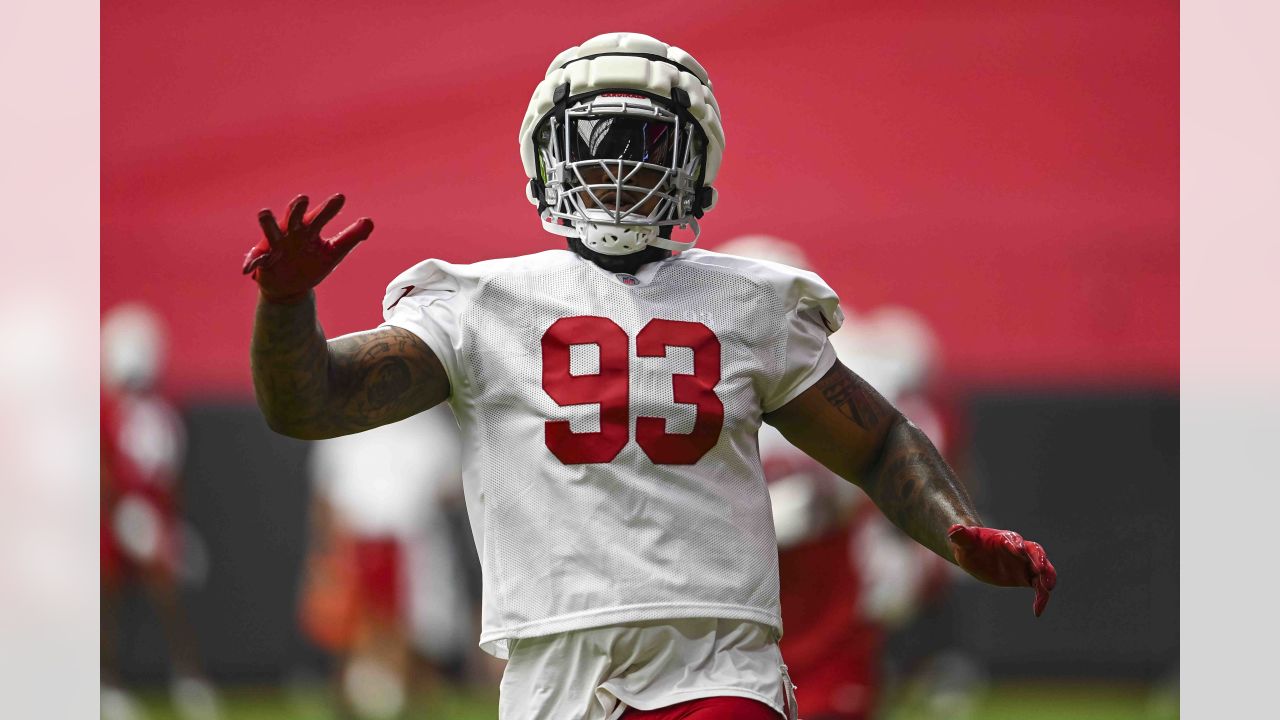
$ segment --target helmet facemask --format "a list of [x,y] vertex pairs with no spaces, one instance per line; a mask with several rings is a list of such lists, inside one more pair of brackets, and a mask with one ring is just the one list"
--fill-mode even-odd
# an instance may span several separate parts
[[[630,255],[650,246],[679,251],[691,247],[699,234],[697,214],[706,144],[699,124],[647,98],[635,95],[601,94],[549,115],[534,133],[539,178],[541,182],[540,215],[545,229],[557,234],[579,238],[588,249],[604,255]],[[674,227],[691,227],[694,237],[686,243],[669,238]]]

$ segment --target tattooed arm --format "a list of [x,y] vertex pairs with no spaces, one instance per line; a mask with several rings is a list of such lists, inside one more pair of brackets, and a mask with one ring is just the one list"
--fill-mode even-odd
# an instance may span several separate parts
[[840,476],[861,486],[886,516],[912,538],[981,581],[1000,586],[1030,586],[1036,590],[1032,611],[1040,616],[1056,583],[1056,572],[1041,546],[1013,532],[982,527],[968,494],[928,438],[862,379],[838,362],[821,380],[783,407],[765,417],[778,428],[789,441]]
[[981,524],[968,494],[926,435],[861,378],[838,361],[821,380],[783,407],[764,418],[780,430],[789,441],[839,475],[860,486],[890,520],[917,541],[950,562],[956,562],[947,535],[953,525],[975,526]]
[[324,227],[345,205],[345,196],[337,193],[308,213],[309,197],[299,194],[290,204],[284,221],[279,223],[270,209],[262,209],[257,216],[264,238],[247,253],[242,270],[258,283],[259,293],[251,350],[252,371],[257,401],[271,429],[299,439],[319,439],[355,433],[403,419],[442,402],[450,393],[446,374],[437,357],[420,338],[401,328],[380,328],[327,341],[317,319],[314,288],[374,229],[371,218],[361,218],[331,238],[320,237]]
[[439,360],[420,338],[405,329],[388,327],[346,335],[327,342],[317,320],[314,293],[308,292],[300,302],[282,303],[259,299],[255,320],[251,355],[254,384],[258,403],[270,427],[280,433],[302,439],[319,439],[354,433],[400,420],[436,405],[449,396],[448,378]]

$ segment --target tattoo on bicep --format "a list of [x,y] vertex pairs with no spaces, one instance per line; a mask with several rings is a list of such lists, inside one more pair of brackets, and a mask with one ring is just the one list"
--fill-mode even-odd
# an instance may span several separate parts
[[421,364],[413,362],[414,354],[410,346],[417,340],[404,331],[384,333],[373,337],[349,337],[334,342],[335,355],[342,360],[336,364],[340,377],[339,384],[345,388],[346,402],[345,420],[353,427],[363,427],[379,424],[389,417],[409,414],[421,404],[421,384],[429,371]]
[[396,401],[411,386],[412,375],[408,365],[402,358],[390,357],[379,361],[367,372],[367,397],[374,408],[385,407]]
[[822,394],[825,400],[842,414],[864,429],[871,429],[879,423],[880,416],[876,408],[876,393],[866,381],[850,371],[845,370],[836,374],[832,382],[822,387]]

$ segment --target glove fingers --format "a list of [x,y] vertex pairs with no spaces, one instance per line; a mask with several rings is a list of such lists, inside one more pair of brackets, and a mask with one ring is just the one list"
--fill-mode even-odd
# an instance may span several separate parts
[[1039,575],[1040,578],[1045,585],[1046,589],[1052,591],[1056,585],[1056,570],[1041,548],[1040,555],[1042,562],[1042,566]]
[[1037,593],[1032,607],[1036,617],[1040,616],[1047,605],[1052,591],[1056,585],[1056,572],[1040,544],[1029,541],[1025,545],[1026,552],[1032,566],[1031,584]]
[[258,220],[261,228],[266,238],[269,247],[274,247],[278,245],[281,238],[281,231],[279,225],[270,209],[261,209],[258,214]]
[[261,241],[259,244],[254,246],[246,255],[242,268],[242,274],[248,274],[265,263],[270,253],[270,245],[265,241]]
[[1037,576],[1034,582],[1034,586],[1036,594],[1033,604],[1033,612],[1036,617],[1041,616],[1048,603],[1052,586],[1047,583],[1044,576]]
[[1027,541],[1024,545],[1024,553],[1030,564],[1032,578],[1044,575],[1047,568],[1051,569],[1045,552],[1040,544],[1032,541]]
[[302,227],[302,221],[310,199],[305,195],[298,195],[290,203],[287,213],[287,221],[286,232],[292,233],[298,230]]
[[344,257],[359,243],[368,238],[374,228],[373,221],[366,217],[358,220],[341,231],[328,242],[334,250],[336,255],[336,261],[340,261]]
[[339,193],[327,199],[322,205],[308,213],[303,220],[304,225],[314,232],[319,233],[328,222],[333,219],[345,204],[345,197]]

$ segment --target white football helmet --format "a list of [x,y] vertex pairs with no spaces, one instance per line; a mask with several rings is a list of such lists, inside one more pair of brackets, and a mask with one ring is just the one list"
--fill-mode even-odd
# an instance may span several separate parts
[[154,311],[142,303],[128,302],[114,307],[103,316],[101,342],[103,383],[108,387],[114,389],[127,387],[137,389],[147,389],[156,382],[163,362],[165,346],[165,334],[162,321]]
[[812,272],[812,264],[803,249],[799,246],[771,235],[763,234],[750,234],[734,238],[715,247],[716,252],[774,262]]
[[[846,309],[846,320],[839,330],[831,336],[831,341],[841,361],[856,372],[894,404],[904,396],[920,391],[926,386],[938,360],[938,341],[931,328],[920,314],[906,307],[886,304],[863,314],[854,314]],[[773,236],[758,234],[740,236],[714,247],[719,252],[785,264],[805,270],[811,270],[811,263],[801,247]]]
[[939,350],[938,341],[932,329],[919,313],[904,306],[884,305],[850,318],[830,339],[841,361],[856,372],[895,405],[905,396],[921,391],[927,384],[938,362]]
[[[525,194],[537,207],[544,229],[557,235],[579,238],[587,248],[605,255],[628,255],[652,246],[680,252],[693,246],[699,234],[698,219],[717,202],[713,183],[723,156],[724,139],[719,111],[706,70],[687,52],[645,35],[633,33],[606,33],[558,54],[533,94],[519,133],[522,160],[529,183]],[[678,242],[669,236],[674,228],[691,228],[693,239]]]

